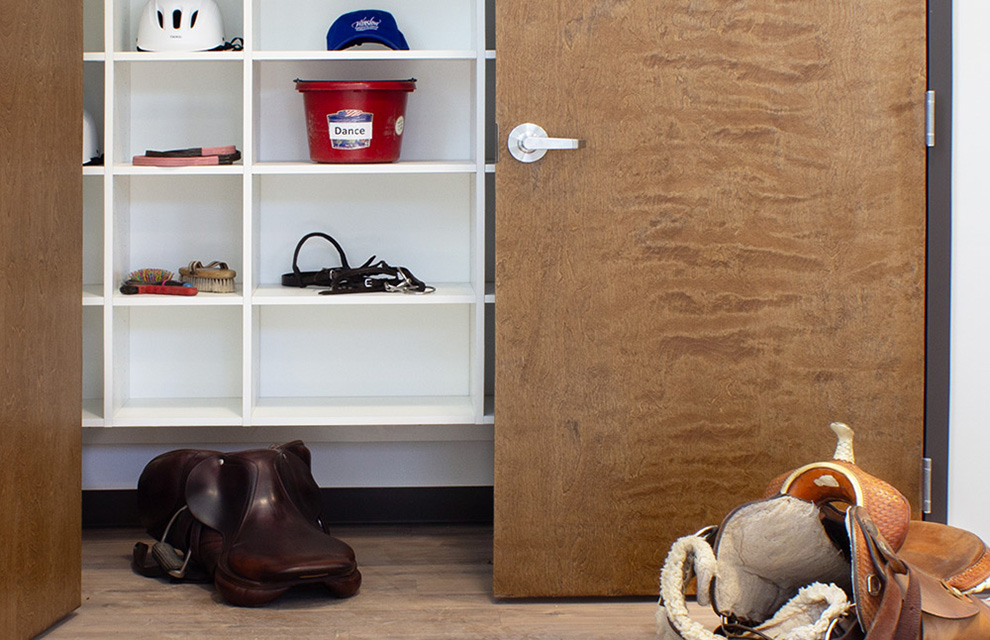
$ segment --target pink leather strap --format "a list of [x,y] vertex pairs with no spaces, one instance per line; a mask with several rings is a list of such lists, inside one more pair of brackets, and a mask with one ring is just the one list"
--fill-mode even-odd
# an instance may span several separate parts
[[171,157],[141,156],[133,156],[133,164],[137,166],[158,166],[167,167],[216,165],[220,164],[219,157],[215,155],[209,156]]

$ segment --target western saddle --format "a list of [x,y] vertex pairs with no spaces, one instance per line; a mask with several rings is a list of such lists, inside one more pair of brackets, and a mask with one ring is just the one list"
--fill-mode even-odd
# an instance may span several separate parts
[[[729,638],[771,640],[990,640],[990,608],[978,596],[990,590],[990,553],[982,540],[971,532],[936,523],[911,520],[910,502],[893,486],[863,471],[854,461],[852,429],[841,423],[831,424],[839,442],[832,460],[806,465],[773,480],[762,499],[736,507],[718,527],[709,527],[673,543],[661,573],[661,599],[657,612],[658,634],[665,640],[709,640]],[[723,623],[712,632],[690,618],[684,596],[694,582],[699,604],[711,605]]]

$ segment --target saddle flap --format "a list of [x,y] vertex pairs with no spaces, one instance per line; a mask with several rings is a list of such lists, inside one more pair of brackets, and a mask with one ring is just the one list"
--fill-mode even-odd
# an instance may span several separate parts
[[915,567],[911,567],[914,578],[920,582],[922,610],[925,614],[946,619],[963,619],[979,615],[981,611],[981,603],[977,602],[972,596],[968,596],[924,571]]
[[254,499],[257,471],[252,463],[234,454],[228,455],[219,454],[205,459],[190,471],[186,484],[186,501],[193,516],[203,524],[227,536],[233,535],[239,529],[248,507]]
[[[180,449],[158,455],[148,463],[140,475],[137,486],[137,504],[142,525],[155,540],[161,540],[170,520],[185,504],[186,482],[190,470],[208,457],[219,455],[217,451],[186,449]],[[184,536],[177,534],[176,539]]]

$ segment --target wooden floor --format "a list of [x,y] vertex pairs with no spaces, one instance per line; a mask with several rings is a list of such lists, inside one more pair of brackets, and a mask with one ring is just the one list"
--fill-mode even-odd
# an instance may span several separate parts
[[179,584],[139,576],[130,569],[130,552],[135,541],[149,539],[137,529],[86,530],[83,534],[83,606],[40,637],[45,639],[124,638],[250,638],[429,639],[521,639],[615,640],[655,639],[655,598],[610,600],[548,601],[495,600],[492,595],[492,530],[488,526],[361,526],[333,528],[333,533],[353,546],[364,578],[359,594],[343,601],[329,598],[323,590],[293,591],[266,607],[254,609],[232,607],[221,602],[211,585]]

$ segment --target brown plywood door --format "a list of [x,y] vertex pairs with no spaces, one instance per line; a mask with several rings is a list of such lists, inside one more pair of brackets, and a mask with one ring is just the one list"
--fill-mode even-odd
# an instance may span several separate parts
[[[804,2],[711,0],[538,2],[497,0],[497,111],[502,147],[496,173],[495,593],[500,596],[560,596],[656,594],[660,567],[671,541],[721,519],[732,506],[758,497],[772,476],[803,463],[830,457],[835,442],[827,423],[844,420],[856,430],[858,463],[901,488],[917,508],[923,435],[925,185],[924,102],[926,67],[926,3],[922,0]],[[505,150],[506,137],[517,124],[538,123],[553,137],[585,139],[582,150],[551,151],[535,164],[518,163]]]
[[0,213],[0,568],[0,639],[31,638],[80,605],[81,590],[80,463],[81,448],[81,368],[82,70],[82,2],[39,0],[35,2],[5,2],[0,20]]

